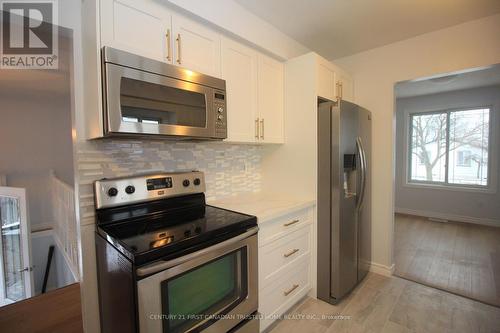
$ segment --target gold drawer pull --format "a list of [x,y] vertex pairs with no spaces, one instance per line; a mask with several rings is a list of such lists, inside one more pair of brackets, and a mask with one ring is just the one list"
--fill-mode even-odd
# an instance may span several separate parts
[[286,291],[284,291],[284,296],[288,296],[291,293],[300,286],[298,285],[300,284],[294,284],[292,288]]
[[293,249],[293,250],[289,252],[284,254],[285,259],[286,258],[289,257],[294,254],[298,252],[300,250],[298,249]]
[[301,221],[299,219],[295,219],[297,220],[294,220],[290,222],[284,224],[285,227],[295,224]]

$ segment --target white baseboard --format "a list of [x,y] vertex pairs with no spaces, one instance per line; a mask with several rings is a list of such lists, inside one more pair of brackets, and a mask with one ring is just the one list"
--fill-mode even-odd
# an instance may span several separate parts
[[395,265],[393,264],[390,266],[383,265],[378,263],[372,262],[370,266],[370,271],[374,273],[390,277],[391,276],[392,276],[394,271]]
[[419,216],[444,220],[459,222],[470,223],[488,226],[500,227],[500,220],[491,219],[485,218],[481,218],[459,215],[441,213],[421,210],[417,210],[404,208],[400,208],[396,207],[394,212],[398,213]]

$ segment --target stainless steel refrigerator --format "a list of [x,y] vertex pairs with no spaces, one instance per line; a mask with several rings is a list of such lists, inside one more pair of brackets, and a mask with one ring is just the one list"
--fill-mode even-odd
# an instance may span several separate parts
[[346,101],[333,102],[327,101],[323,102],[319,101],[318,106],[318,251],[318,263],[317,286],[318,298],[330,303],[336,303],[351,291],[368,273],[371,259],[371,112],[357,105]]

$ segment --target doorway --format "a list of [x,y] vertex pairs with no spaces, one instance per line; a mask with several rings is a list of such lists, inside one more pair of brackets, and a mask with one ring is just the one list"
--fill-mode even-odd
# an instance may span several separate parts
[[500,204],[500,195],[498,191],[500,139],[500,65],[397,83],[395,87],[396,105],[396,148],[394,252],[395,275],[500,307]]

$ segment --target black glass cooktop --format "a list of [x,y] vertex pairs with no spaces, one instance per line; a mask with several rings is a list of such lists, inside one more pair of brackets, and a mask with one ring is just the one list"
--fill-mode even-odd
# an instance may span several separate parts
[[114,208],[98,212],[98,233],[112,243],[119,250],[137,265],[143,264],[158,259],[170,259],[237,235],[256,225],[256,217],[202,204],[199,200],[205,197],[181,201],[176,204],[171,202],[159,202],[144,204],[140,204],[129,207]]

